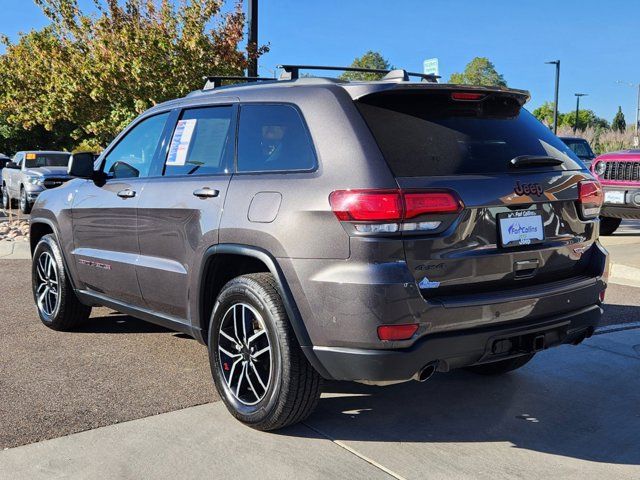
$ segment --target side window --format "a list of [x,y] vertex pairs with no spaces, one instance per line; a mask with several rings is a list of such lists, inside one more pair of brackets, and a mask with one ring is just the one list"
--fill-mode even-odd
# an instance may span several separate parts
[[23,153],[19,153],[14,156],[13,162],[17,164],[21,169],[22,167],[22,162],[24,158],[24,154]]
[[294,107],[287,105],[242,105],[240,112],[240,123],[238,137],[238,172],[290,171],[301,171],[314,169],[316,162],[313,147],[307,130],[299,113]]
[[146,119],[133,127],[108,154],[104,160],[104,166],[103,171],[116,178],[147,177],[156,150],[164,129],[169,113],[163,113]]
[[206,175],[226,173],[231,173],[231,169],[233,149],[233,135],[230,135],[234,107],[227,106],[187,109],[183,112],[174,130],[165,164],[165,175]]

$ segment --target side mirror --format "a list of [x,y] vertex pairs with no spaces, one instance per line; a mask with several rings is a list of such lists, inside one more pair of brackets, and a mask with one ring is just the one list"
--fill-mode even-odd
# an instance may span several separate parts
[[94,154],[91,152],[79,152],[73,154],[70,158],[67,171],[70,176],[88,179],[92,179],[94,176]]
[[12,161],[10,161],[6,163],[5,168],[10,169],[18,169],[20,168],[18,164]]

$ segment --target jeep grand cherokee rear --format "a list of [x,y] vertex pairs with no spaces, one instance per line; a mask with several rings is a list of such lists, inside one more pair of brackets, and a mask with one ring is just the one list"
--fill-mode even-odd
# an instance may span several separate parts
[[602,200],[602,190],[569,149],[521,106],[528,97],[522,92],[440,87],[402,86],[358,97],[356,103],[397,182],[395,189],[350,190],[346,180],[345,189],[331,193],[330,201],[337,218],[351,237],[351,258],[315,274],[306,272],[308,296],[317,300],[316,309],[332,317],[322,319],[324,345],[313,348],[332,378],[386,382],[426,378],[434,371],[469,366],[480,373],[498,373],[520,367],[538,351],[563,343],[577,343],[591,335],[602,313],[600,302],[605,287],[606,253],[597,241],[597,218]]

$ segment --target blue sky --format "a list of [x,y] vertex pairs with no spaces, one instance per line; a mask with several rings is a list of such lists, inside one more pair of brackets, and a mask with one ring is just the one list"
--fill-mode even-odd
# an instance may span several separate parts
[[[512,87],[528,89],[532,94],[530,110],[553,97],[554,68],[544,61],[561,59],[560,111],[575,109],[575,92],[589,93],[580,103],[610,121],[620,105],[623,109],[628,123],[632,124],[635,117],[635,89],[615,81],[640,83],[640,6],[637,0],[554,0],[497,0],[493,1],[465,0],[394,0],[260,0],[260,42],[270,43],[271,51],[261,59],[263,76],[280,63],[300,63],[346,65],[369,49],[380,51],[393,65],[420,72],[424,58],[439,57],[442,76],[447,79],[452,72],[459,71],[475,56],[487,56]],[[0,32],[14,39],[19,32],[43,26],[47,21],[31,0],[0,0]],[[90,5],[92,1],[80,0],[81,4]]]

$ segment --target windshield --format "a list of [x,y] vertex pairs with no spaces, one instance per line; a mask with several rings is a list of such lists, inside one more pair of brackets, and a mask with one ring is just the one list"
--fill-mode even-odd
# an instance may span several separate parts
[[562,165],[544,168],[563,170],[581,170],[583,165],[570,149],[532,115],[521,107],[514,99],[507,96],[494,95],[480,101],[455,101],[451,99],[451,91],[440,93],[403,93],[368,96],[356,104],[370,128],[386,160],[394,174],[399,177],[499,173],[510,171],[510,159],[526,155],[552,157],[562,160]]
[[66,153],[50,153],[46,154],[42,153],[32,154],[27,153],[25,163],[26,168],[55,167],[67,167],[69,162],[70,154]]
[[581,159],[591,159],[595,158],[595,155],[587,141],[583,139],[562,139],[567,146]]

